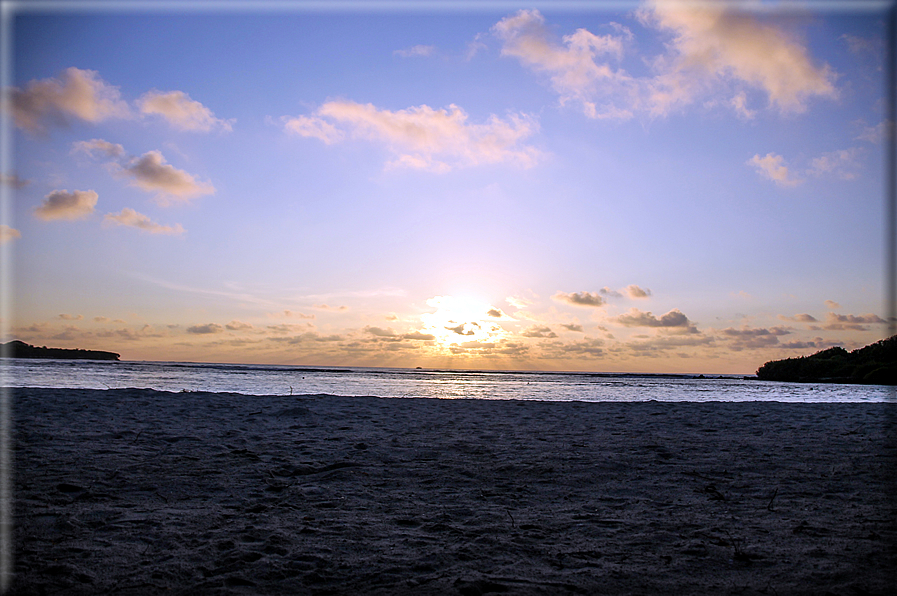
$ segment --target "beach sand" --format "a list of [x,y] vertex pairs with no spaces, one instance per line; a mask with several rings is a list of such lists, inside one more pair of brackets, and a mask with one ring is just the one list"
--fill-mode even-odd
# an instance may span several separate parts
[[885,443],[896,404],[673,403],[565,403],[174,393],[139,390],[76,390],[14,389],[15,594],[456,594],[622,594],[857,595],[894,593],[897,562],[893,509],[895,454]]

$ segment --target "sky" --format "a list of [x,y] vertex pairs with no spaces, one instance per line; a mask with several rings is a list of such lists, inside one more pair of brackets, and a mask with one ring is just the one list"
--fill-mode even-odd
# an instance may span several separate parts
[[885,219],[887,114],[884,3],[647,3],[436,3],[271,4],[175,3],[154,9],[134,3],[4,3],[6,56],[2,225],[4,280],[3,337],[39,345],[107,350],[131,360],[522,370],[751,374],[766,361],[809,354],[836,345],[852,350],[887,337]]

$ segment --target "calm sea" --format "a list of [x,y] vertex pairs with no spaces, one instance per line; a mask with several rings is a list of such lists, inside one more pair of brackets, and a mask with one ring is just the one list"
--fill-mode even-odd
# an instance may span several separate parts
[[172,392],[189,391],[231,392],[249,395],[325,394],[354,396],[504,399],[555,401],[690,401],[875,402],[894,401],[894,387],[826,384],[775,383],[734,376],[700,378],[694,375],[611,374],[586,373],[461,371],[418,369],[358,368],[334,368],[194,363],[3,359],[1,386],[102,389],[113,388],[148,388]]

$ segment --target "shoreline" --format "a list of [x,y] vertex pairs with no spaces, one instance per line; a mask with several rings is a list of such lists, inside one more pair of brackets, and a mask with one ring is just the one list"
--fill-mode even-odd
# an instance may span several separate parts
[[316,396],[245,396],[237,394],[140,390],[7,389],[13,399],[16,573],[10,593],[221,594],[731,594],[887,594],[894,585],[897,554],[893,509],[895,454],[892,443],[897,403],[686,402],[560,402]]

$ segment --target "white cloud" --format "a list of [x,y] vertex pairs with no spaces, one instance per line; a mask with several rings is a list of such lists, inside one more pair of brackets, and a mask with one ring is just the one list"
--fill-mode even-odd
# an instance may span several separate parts
[[118,88],[110,85],[101,79],[97,72],[72,67],[67,69],[57,78],[30,81],[24,89],[14,88],[10,90],[11,101],[10,105],[16,126],[30,132],[44,132],[48,124],[66,124],[72,118],[95,123],[111,118],[125,118],[130,116],[130,110],[127,105],[121,98]]
[[5,224],[0,224],[0,245],[2,245],[15,240],[21,238],[21,233],[17,230]]
[[503,42],[502,55],[516,58],[524,65],[535,71],[547,74],[555,91],[559,94],[562,105],[571,100],[579,102],[588,116],[592,118],[612,117],[619,118],[631,117],[632,113],[627,109],[619,109],[611,105],[599,106],[595,103],[596,96],[610,89],[618,91],[631,86],[634,80],[621,70],[615,70],[605,63],[595,60],[602,56],[610,56],[618,60],[623,56],[623,37],[610,35],[598,36],[581,27],[575,33],[562,37],[563,46],[551,40],[543,17],[538,10],[521,10],[517,14],[503,19],[493,26],[492,30]]
[[285,119],[285,130],[303,136],[317,138],[329,144],[343,139],[346,135],[384,144],[395,156],[388,167],[408,167],[440,172],[445,172],[454,168],[494,163],[513,163],[528,168],[538,161],[540,154],[535,148],[521,144],[522,140],[538,131],[538,124],[532,117],[521,114],[511,114],[504,120],[494,115],[484,124],[468,124],[468,115],[458,106],[452,105],[444,109],[434,109],[425,105],[394,111],[379,109],[372,105],[343,100],[324,103],[314,115]]
[[552,40],[544,18],[537,10],[523,10],[498,22],[491,30],[503,42],[502,55],[516,58],[527,68],[547,75],[562,105],[570,101],[577,102],[588,117],[626,119],[638,113],[665,116],[675,109],[690,105],[701,97],[714,97],[707,105],[729,105],[742,118],[753,118],[756,112],[748,107],[745,88],[757,89],[769,97],[769,104],[784,112],[800,112],[806,109],[808,100],[815,97],[835,98],[834,73],[828,65],[816,65],[802,41],[782,28],[762,22],[739,6],[724,2],[690,2],[667,0],[650,2],[636,13],[641,22],[671,36],[664,53],[648,61],[655,72],[652,76],[634,77],[616,66],[633,36],[630,30],[615,23],[610,24],[620,35],[597,35],[581,28],[558,43]]
[[758,20],[740,6],[723,2],[696,3],[668,0],[654,0],[638,12],[642,22],[673,34],[673,39],[668,45],[669,53],[654,62],[660,73],[652,83],[651,109],[654,114],[665,114],[677,104],[689,103],[699,93],[720,82],[730,81],[747,84],[766,92],[770,103],[785,112],[803,112],[810,97],[836,98],[837,94],[834,84],[835,75],[829,66],[814,64],[807,48],[793,35],[781,28]]
[[76,220],[85,218],[93,213],[98,200],[98,195],[94,190],[80,191],[55,190],[47,195],[41,205],[34,210],[34,214],[40,219],[47,221],[54,220]]
[[393,54],[403,57],[426,57],[431,55],[436,50],[435,46],[429,45],[416,45],[406,49],[395,50]]
[[217,128],[228,132],[232,131],[232,125],[235,120],[225,120],[217,118],[210,109],[199,102],[191,99],[188,94],[181,91],[162,92],[157,90],[151,90],[136,101],[138,107],[143,114],[158,115],[180,130],[207,132]]
[[152,234],[173,235],[179,235],[185,232],[184,228],[179,224],[172,226],[160,224],[152,221],[149,217],[130,208],[124,208],[120,213],[116,214],[111,213],[104,216],[104,225],[117,225],[137,228]]
[[768,153],[765,157],[761,157],[757,154],[745,163],[748,165],[753,165],[761,175],[773,181],[777,184],[783,186],[794,186],[802,182],[802,179],[795,178],[791,175],[788,168],[785,164],[783,156],[772,153]]
[[101,154],[110,159],[117,159],[125,156],[125,151],[122,145],[109,142],[102,139],[93,139],[89,141],[80,141],[73,143],[72,152],[82,152],[94,157]]
[[159,198],[162,203],[167,203],[169,198],[184,200],[203,195],[215,193],[215,188],[209,183],[201,183],[196,181],[193,176],[166,163],[160,151],[151,151],[138,158],[134,158],[121,168],[122,173],[133,178],[135,186],[147,191],[157,191],[161,193]]

